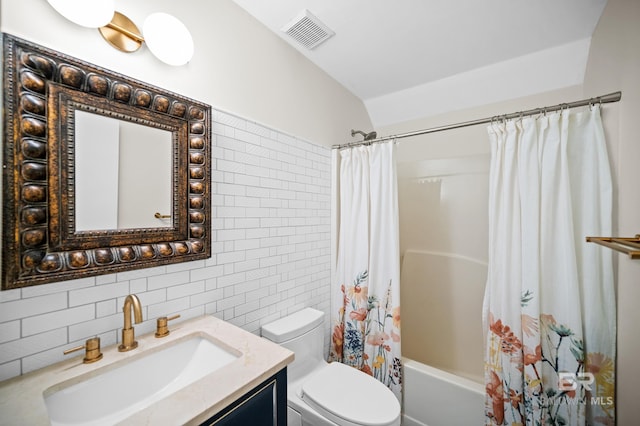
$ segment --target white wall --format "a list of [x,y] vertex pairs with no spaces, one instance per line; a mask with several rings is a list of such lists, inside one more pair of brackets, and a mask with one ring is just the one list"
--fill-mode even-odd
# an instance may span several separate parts
[[[609,0],[594,34],[584,84],[585,96],[618,90],[622,90],[622,100],[615,107],[610,108],[611,114],[605,118],[604,123],[615,180],[615,234],[621,236],[633,236],[640,233],[640,169],[638,165],[640,161],[640,48],[640,3],[636,0]],[[637,329],[640,322],[640,311],[637,306],[640,296],[640,260],[632,260],[621,254],[617,256],[618,348],[616,385],[618,425],[636,424],[640,416],[640,405],[637,400],[640,377],[638,358],[640,351],[640,334]]]

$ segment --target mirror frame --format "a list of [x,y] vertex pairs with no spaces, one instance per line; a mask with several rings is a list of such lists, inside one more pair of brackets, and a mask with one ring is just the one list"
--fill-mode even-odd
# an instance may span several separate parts
[[[4,70],[3,219],[2,290],[208,258],[211,254],[210,158],[211,132],[211,106],[202,103],[4,33],[3,38]],[[110,117],[171,131],[172,135],[172,207],[170,227],[75,231],[74,118],[77,109]],[[151,180],[154,176],[141,176]]]

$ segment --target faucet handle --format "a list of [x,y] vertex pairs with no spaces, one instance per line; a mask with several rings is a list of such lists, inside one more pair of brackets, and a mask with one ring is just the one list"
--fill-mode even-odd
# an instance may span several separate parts
[[64,355],[84,349],[86,349],[85,356],[82,362],[86,364],[92,363],[98,361],[102,359],[103,355],[100,350],[100,339],[101,338],[97,337],[87,339],[85,345],[80,346],[69,349],[63,352]]
[[167,325],[168,321],[170,321],[176,319],[180,317],[180,314],[179,314],[169,317],[164,316],[157,319],[157,330],[154,337],[159,338],[166,337],[170,332]]

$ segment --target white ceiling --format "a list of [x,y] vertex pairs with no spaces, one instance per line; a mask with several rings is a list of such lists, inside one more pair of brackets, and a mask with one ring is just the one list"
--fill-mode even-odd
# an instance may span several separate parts
[[[268,0],[233,0],[240,6],[289,43],[367,104],[369,100],[387,96],[526,55],[590,38],[607,0]],[[335,36],[312,50],[308,50],[282,32],[281,28],[297,16],[305,8],[335,32]]]

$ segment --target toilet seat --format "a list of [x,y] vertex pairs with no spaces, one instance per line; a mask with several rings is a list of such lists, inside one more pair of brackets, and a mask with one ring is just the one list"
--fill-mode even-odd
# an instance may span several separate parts
[[339,425],[346,426],[356,425],[377,426],[400,425],[400,405],[394,394],[384,385],[370,376],[342,363],[333,362],[312,376],[303,383],[301,391],[302,400],[321,414]]

